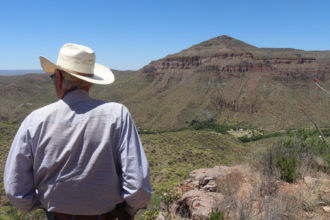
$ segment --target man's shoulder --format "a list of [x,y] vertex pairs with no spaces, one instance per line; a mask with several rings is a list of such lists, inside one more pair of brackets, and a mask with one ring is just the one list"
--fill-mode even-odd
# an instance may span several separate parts
[[81,114],[85,114],[86,117],[89,117],[99,115],[111,115],[117,117],[125,117],[129,112],[125,105],[119,103],[113,102],[109,102],[101,100],[95,99],[90,99],[89,102],[84,102],[84,106],[80,107],[80,109],[69,109],[72,108],[61,100],[45,106],[35,110],[28,115],[24,120],[26,125],[33,125],[38,124],[42,122],[48,121],[52,121],[57,117],[56,121],[64,119],[67,114],[75,114],[74,112]]
[[35,110],[30,113],[25,119],[25,121],[30,121],[34,119],[32,118],[39,118],[45,115],[46,114],[50,114],[50,112],[55,111],[56,111],[56,106],[57,106],[59,101],[52,103]]
[[127,107],[123,104],[115,102],[110,102],[102,100],[94,99],[92,99],[92,101],[93,103],[101,108],[110,109],[118,110],[126,112],[128,111]]

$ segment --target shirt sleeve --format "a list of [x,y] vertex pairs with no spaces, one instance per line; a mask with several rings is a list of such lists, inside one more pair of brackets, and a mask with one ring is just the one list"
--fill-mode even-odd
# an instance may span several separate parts
[[29,212],[34,210],[38,208],[41,204],[38,199],[38,195],[36,191],[34,184],[33,171],[33,161],[30,148],[31,140],[28,134],[28,132],[23,122],[18,131],[15,137],[8,155],[5,167],[4,180],[4,184],[6,195],[11,204],[18,209],[24,212]]
[[150,170],[148,162],[139,137],[137,130],[128,110],[124,106],[123,111],[123,120],[122,129],[119,146],[119,162],[121,166],[122,197],[126,203],[126,211],[132,215],[136,213],[140,209],[146,207],[151,198],[152,191],[150,181]]

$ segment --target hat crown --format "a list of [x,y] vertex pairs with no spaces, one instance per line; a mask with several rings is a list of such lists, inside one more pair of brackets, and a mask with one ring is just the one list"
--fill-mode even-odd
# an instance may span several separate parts
[[57,61],[57,65],[66,69],[71,70],[77,72],[88,74],[93,74],[94,72],[95,60],[95,54],[93,50],[85,46],[69,43],[63,46],[60,50],[59,55]]
[[75,77],[88,82],[96,84],[108,84],[113,83],[115,79],[114,75],[110,69],[100,64],[95,63],[95,54],[93,50],[86,46],[69,43],[63,46],[60,50],[57,62],[57,65],[43,56],[40,56],[40,62],[42,67],[45,72],[53,75],[56,69],[60,69],[70,74]]

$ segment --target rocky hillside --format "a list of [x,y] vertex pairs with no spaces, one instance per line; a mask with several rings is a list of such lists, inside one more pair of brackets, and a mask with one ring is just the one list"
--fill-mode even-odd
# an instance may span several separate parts
[[[285,129],[289,127],[294,128],[305,124],[304,117],[300,114],[300,109],[305,108],[314,117],[321,126],[327,126],[326,118],[330,117],[329,107],[327,103],[328,97],[314,84],[313,79],[317,77],[324,88],[330,88],[328,77],[330,76],[330,51],[307,51],[291,49],[258,48],[227,36],[220,36],[193,46],[180,52],[152,62],[132,75],[123,83],[115,85],[108,96],[129,106],[138,124],[143,127],[157,130],[182,127],[207,121],[230,122],[241,122],[247,125],[255,126],[270,130]],[[101,97],[107,98],[107,94]]]

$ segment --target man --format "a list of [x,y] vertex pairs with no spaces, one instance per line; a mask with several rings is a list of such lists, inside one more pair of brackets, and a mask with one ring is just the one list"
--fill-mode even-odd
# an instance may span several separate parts
[[[127,108],[120,104],[91,99],[88,94],[89,90],[93,84],[111,84],[114,80],[114,76],[110,70],[104,66],[95,63],[95,53],[89,48],[81,45],[71,44],[65,44],[60,51],[56,65],[44,57],[40,56],[41,66],[45,72],[51,74],[59,101],[32,112],[22,123],[11,146],[5,169],[4,184],[7,197],[13,206],[24,212],[28,212],[40,208],[46,210],[47,217],[54,220],[67,219],[133,219],[137,210],[145,208],[151,197],[150,174],[148,163],[133,121]],[[119,215],[116,206],[124,203],[124,208]]]

